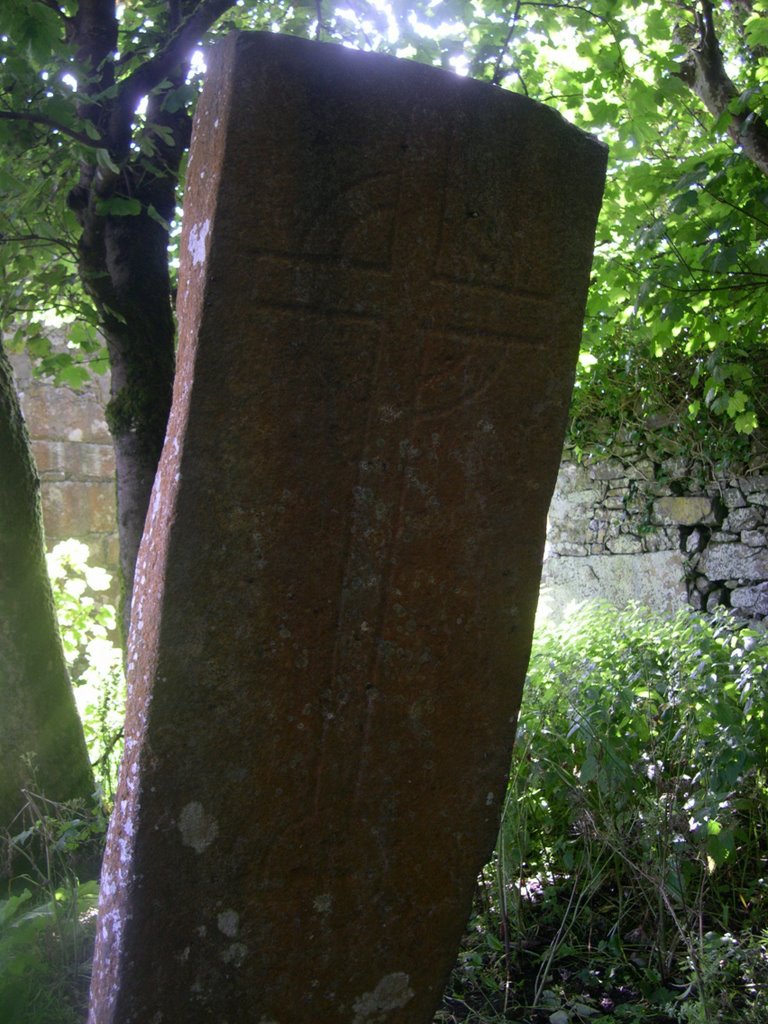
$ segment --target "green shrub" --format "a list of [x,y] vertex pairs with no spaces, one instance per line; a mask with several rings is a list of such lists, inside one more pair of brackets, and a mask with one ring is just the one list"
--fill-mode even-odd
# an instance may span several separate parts
[[41,902],[28,887],[0,902],[0,1006],[3,1024],[82,1024],[86,1012],[91,951],[93,942],[98,891],[97,882],[92,882],[58,888]]
[[758,969],[767,901],[768,636],[741,627],[725,616],[712,620],[685,611],[668,621],[635,607],[622,612],[602,603],[580,609],[558,626],[544,626],[536,634],[499,844],[500,911],[506,911],[505,928],[522,951],[535,945],[535,929],[544,929],[548,945],[540,960],[532,1001],[538,1004],[551,981],[552,964],[571,953],[609,968],[624,964],[644,998],[669,1012],[702,1013],[680,1019],[720,1020],[718,1007],[725,997],[714,965],[731,963],[729,998],[742,1015],[762,997],[744,974]]
[[125,687],[121,649],[117,644],[115,608],[102,597],[111,585],[111,576],[103,569],[90,565],[88,547],[75,539],[58,543],[48,556],[48,566],[64,649],[94,771],[104,799],[109,803],[113,800],[122,748],[125,701]]

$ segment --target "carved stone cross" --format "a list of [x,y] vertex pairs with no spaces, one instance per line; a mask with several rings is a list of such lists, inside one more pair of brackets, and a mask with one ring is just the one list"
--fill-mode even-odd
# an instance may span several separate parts
[[129,657],[130,693],[126,753],[105,864],[91,1008],[91,1024],[242,1024],[427,1024],[434,1013],[465,922],[477,873],[491,852],[499,818],[537,598],[547,509],[558,466],[580,332],[605,162],[604,149],[549,110],[517,96],[417,64],[267,34],[231,36],[217,52],[199,105],[187,180],[179,298],[180,348],[173,411],[139,560]]

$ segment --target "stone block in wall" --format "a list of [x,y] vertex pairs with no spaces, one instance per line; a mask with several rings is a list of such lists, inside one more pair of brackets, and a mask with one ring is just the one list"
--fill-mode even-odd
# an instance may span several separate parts
[[[677,531],[670,531],[662,528],[658,528],[650,532],[645,533],[640,536],[643,551],[647,553],[663,551],[677,551],[679,548],[679,539],[677,535]],[[676,536],[670,537],[670,532],[674,532]]]
[[555,491],[559,491],[574,494],[580,491],[590,491],[593,486],[588,469],[583,465],[566,459],[561,464],[558,475]]
[[768,548],[759,549],[740,543],[714,545],[710,544],[702,554],[698,569],[711,580],[727,580],[731,579],[748,580],[768,580]]
[[745,507],[747,503],[746,498],[739,488],[729,487],[723,490],[722,497],[725,504],[728,509],[739,509]]
[[728,514],[723,522],[722,526],[724,530],[732,532],[739,533],[743,531],[752,530],[762,524],[763,520],[763,516],[760,510],[755,507],[744,507],[742,508],[736,508]]
[[115,531],[115,495],[113,482],[91,481],[62,481],[49,483],[45,489],[45,508],[44,513],[46,537],[49,544],[61,539],[72,537],[85,540],[92,534],[107,534]]
[[689,475],[691,467],[690,460],[683,456],[674,456],[663,461],[660,468],[662,476],[669,480],[676,480],[683,479]]
[[768,582],[764,582],[754,586],[734,589],[731,593],[731,607],[749,615],[768,616]]
[[588,472],[591,479],[602,481],[610,481],[618,479],[625,476],[625,467],[623,462],[618,459],[612,457],[594,463]]
[[748,503],[753,506],[757,506],[768,507],[768,492],[760,492],[756,491],[747,495]]
[[93,391],[77,393],[68,388],[47,385],[40,381],[31,381],[22,394],[22,408],[28,424],[34,424],[34,435],[36,439],[109,444],[111,440],[104,418],[104,412],[98,394]]
[[741,533],[741,542],[751,547],[765,547],[767,543],[765,531],[761,530],[748,530]]
[[703,495],[689,495],[687,496],[670,496],[657,499],[653,505],[652,521],[660,525],[668,523],[675,523],[683,526],[706,525],[715,525],[723,519],[718,501],[714,497]]
[[673,614],[686,604],[687,597],[682,556],[678,551],[662,551],[653,553],[629,554],[592,555],[585,558],[551,558],[545,562],[542,584],[542,599],[556,617],[569,603],[602,598],[622,608],[633,600],[661,614]]
[[741,534],[724,530],[713,531],[710,537],[709,543],[713,545],[728,544],[734,544],[739,542]]
[[624,475],[628,480],[652,482],[655,477],[655,465],[650,459],[641,459],[637,461],[624,466]]
[[718,608],[722,606],[728,606],[729,600],[729,591],[724,587],[717,587],[709,592],[704,603],[704,608],[708,613],[712,613]]
[[763,497],[768,497],[768,474],[754,474],[756,475],[738,478],[738,484],[741,490],[749,500],[755,493]]
[[550,519],[556,522],[574,516],[582,516],[587,514],[591,517],[593,508],[602,501],[602,492],[594,488],[569,492],[565,489],[554,493],[552,502],[550,506]]
[[623,554],[628,555],[635,554],[639,554],[643,552],[643,544],[641,538],[628,534],[623,534],[617,537],[611,538],[606,541],[606,547],[611,554]]
[[55,479],[68,480],[113,480],[115,473],[115,458],[113,444],[78,443],[63,441],[32,440],[32,449],[42,481]]
[[587,544],[582,543],[577,543],[566,541],[561,541],[557,547],[557,554],[562,556],[577,557],[581,557],[585,556],[589,553]]

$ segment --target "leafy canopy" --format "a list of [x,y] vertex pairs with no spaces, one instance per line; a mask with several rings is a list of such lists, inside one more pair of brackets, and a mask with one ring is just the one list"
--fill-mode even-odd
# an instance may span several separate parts
[[[581,412],[588,417],[597,397],[611,425],[631,419],[645,429],[659,418],[674,431],[685,417],[723,417],[738,434],[751,434],[765,415],[768,207],[767,171],[751,157],[750,137],[763,129],[768,73],[768,0],[721,0],[719,4],[606,0],[536,2],[524,0],[350,0],[335,7],[326,1],[127,0],[117,6],[117,46],[103,92],[92,91],[94,71],[80,60],[68,31],[84,0],[23,0],[0,8],[0,328],[14,327],[47,372],[72,385],[82,380],[88,363],[101,358],[97,314],[76,272],[79,223],[65,201],[84,160],[117,177],[128,163],[151,174],[162,172],[163,124],[147,117],[141,84],[178,29],[178,16],[208,12],[209,32],[188,36],[185,61],[198,44],[235,26],[302,34],[434,64],[514,90],[557,107],[567,118],[610,143],[611,165],[598,238],[580,374]],[[193,59],[181,86],[166,79],[151,85],[157,109],[169,112],[194,105],[204,64]],[[120,92],[134,97],[129,146],[123,153],[106,144],[100,116]],[[53,354],[40,323],[42,312],[51,310],[70,320],[71,352]],[[143,212],[139,200],[113,193],[101,200],[100,214],[131,217]],[[721,111],[708,111],[707,75],[720,74]],[[674,387],[659,394],[656,360],[664,354]],[[631,382],[631,409],[624,393]]]

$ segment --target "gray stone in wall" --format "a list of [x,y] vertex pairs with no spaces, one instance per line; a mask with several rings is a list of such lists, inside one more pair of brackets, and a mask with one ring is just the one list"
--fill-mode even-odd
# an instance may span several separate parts
[[723,530],[737,532],[752,530],[761,524],[763,518],[760,510],[753,507],[748,507],[744,507],[734,508],[728,515],[722,524]]
[[741,579],[746,580],[765,580],[768,576],[768,548],[759,549],[740,543],[711,545],[703,552],[698,569],[711,580]]
[[672,530],[663,528],[659,528],[651,532],[643,533],[640,537],[643,552],[675,551],[679,550],[679,535],[677,530]]
[[663,461],[661,465],[661,476],[665,478],[675,480],[682,479],[688,476],[691,466],[690,462],[685,456],[675,456]]
[[638,554],[643,552],[643,543],[640,538],[629,534],[622,534],[620,536],[608,539],[606,543],[606,547],[611,554],[626,554],[624,555]]
[[748,530],[741,533],[741,541],[745,544],[751,547],[766,547],[766,533],[762,530]]
[[764,582],[755,586],[735,589],[731,593],[731,607],[751,615],[768,615],[768,582]]
[[643,481],[649,482],[654,480],[655,476],[655,470],[654,463],[648,459],[641,459],[635,462],[625,465],[624,471],[624,475],[628,480]]
[[682,557],[678,551],[662,551],[642,554],[622,554],[590,556],[585,558],[550,558],[545,564],[542,582],[542,599],[551,609],[556,618],[569,603],[597,599],[606,600],[621,608],[634,601],[662,614],[672,614],[687,604]]
[[590,477],[596,480],[606,481],[618,479],[625,476],[625,468],[623,462],[615,458],[609,458],[602,461],[596,462],[590,471]]
[[745,495],[749,496],[757,494],[768,499],[768,474],[756,474],[748,477],[740,477],[738,481],[739,487]]
[[683,526],[704,525],[713,525],[722,519],[715,499],[704,495],[695,496],[671,496],[660,498],[654,502],[653,513],[653,521],[660,524],[669,523],[675,523]]
[[743,508],[747,504],[746,499],[741,491],[738,488],[731,487],[724,489],[722,496],[727,508],[734,509]]

